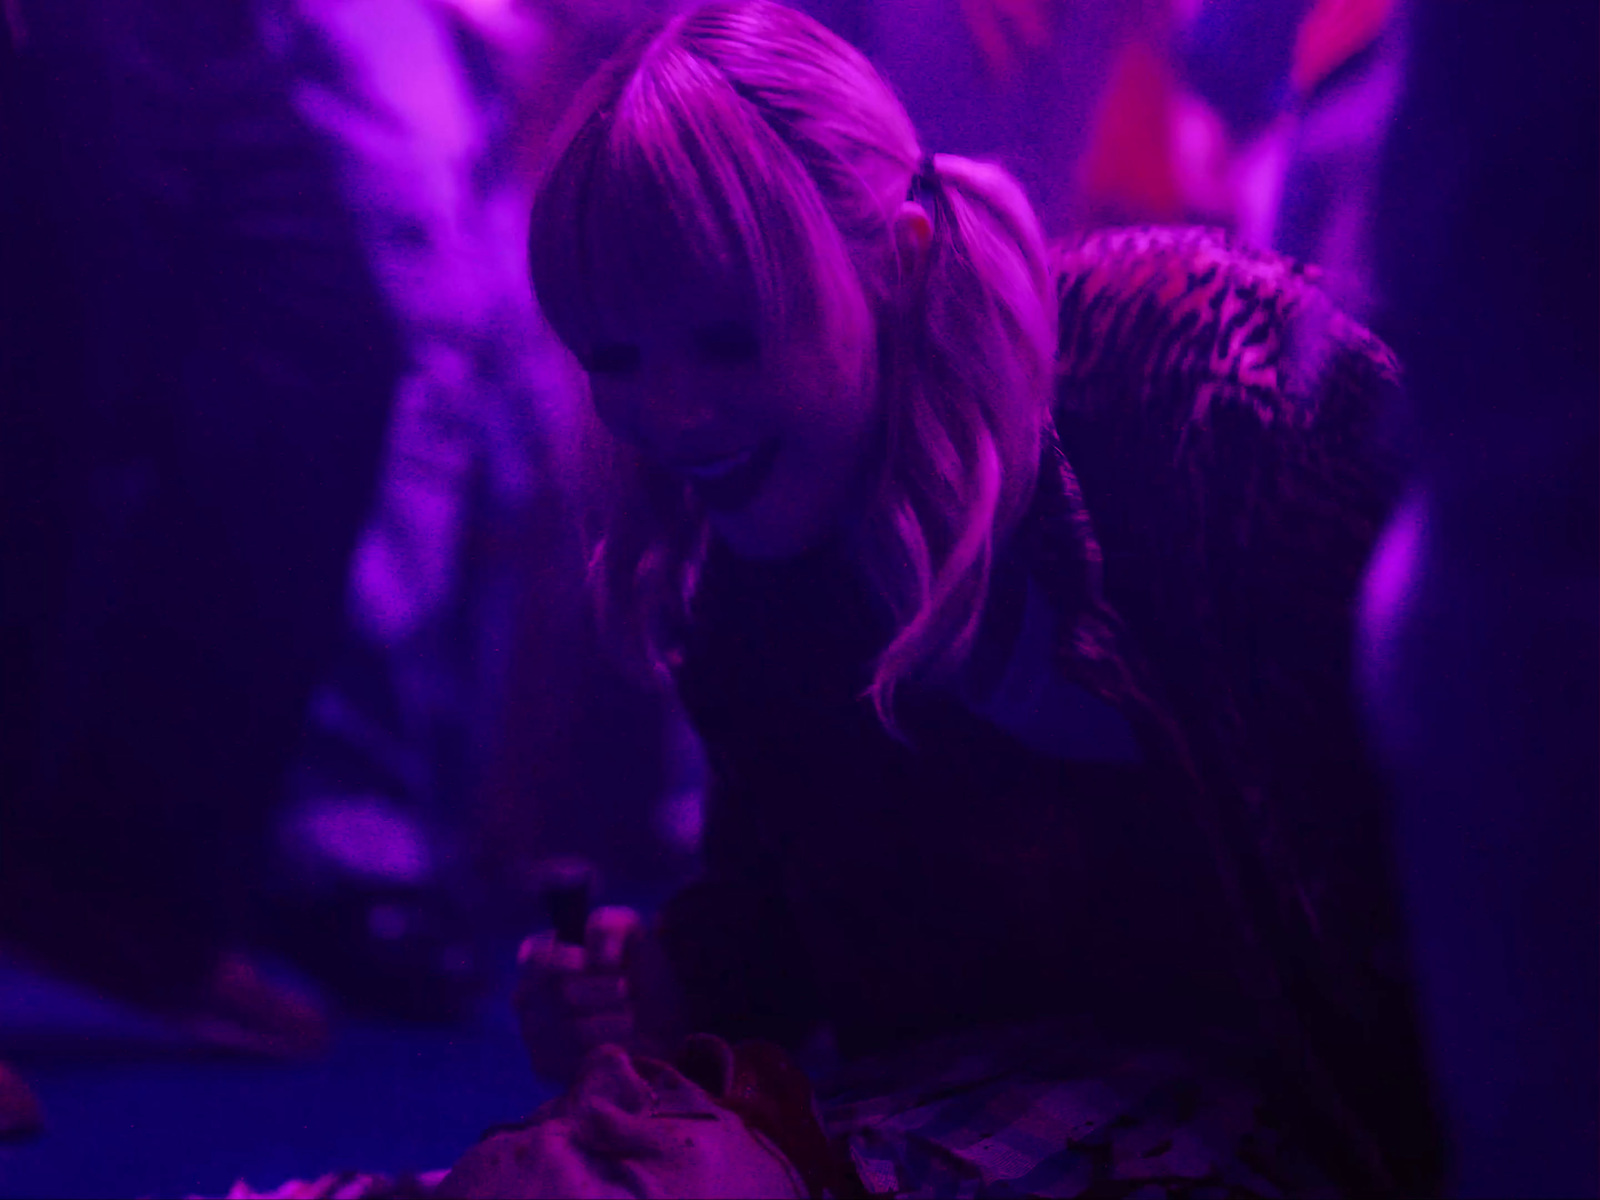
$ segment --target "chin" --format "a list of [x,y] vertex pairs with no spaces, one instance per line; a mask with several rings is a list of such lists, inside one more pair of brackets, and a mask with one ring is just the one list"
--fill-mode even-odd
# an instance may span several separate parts
[[712,518],[712,528],[718,537],[737,557],[762,561],[780,561],[801,555],[812,545],[809,540],[796,537],[784,531],[776,531],[761,527],[753,522],[737,518],[727,519]]
[[797,557],[812,549],[822,541],[826,528],[810,514],[785,511],[782,503],[775,498],[759,497],[749,510],[736,514],[711,514],[710,521],[713,532],[735,555],[752,560],[779,561]]

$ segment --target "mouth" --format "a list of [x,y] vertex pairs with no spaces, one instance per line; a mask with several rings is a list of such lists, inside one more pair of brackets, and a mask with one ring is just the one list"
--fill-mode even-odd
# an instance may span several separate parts
[[772,470],[780,445],[778,438],[755,447],[711,460],[677,466],[674,472],[682,476],[707,509],[725,514],[737,512],[748,506],[760,490]]

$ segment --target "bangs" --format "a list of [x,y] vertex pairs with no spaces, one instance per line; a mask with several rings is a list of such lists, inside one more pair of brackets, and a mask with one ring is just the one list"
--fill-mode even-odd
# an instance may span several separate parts
[[[555,139],[528,228],[531,278],[543,317],[581,361],[604,342],[639,344],[658,326],[721,308],[775,348],[773,378],[802,396],[873,402],[872,458],[853,557],[892,611],[898,629],[874,666],[868,695],[891,733],[896,688],[907,680],[949,670],[966,658],[986,607],[995,554],[1025,514],[1035,487],[1052,394],[1055,299],[1042,236],[1024,193],[1003,171],[956,156],[925,157],[903,108],[864,56],[801,12],[770,0],[709,0],[641,32],[590,81]],[[710,534],[709,516],[674,476],[653,470],[643,454],[596,439],[594,460],[610,502],[589,574],[603,622],[667,669],[683,649]],[[921,160],[934,172],[928,248],[912,273],[898,255],[893,221]]]
[[763,338],[780,337],[799,322],[832,323],[818,298],[828,294],[836,272],[850,269],[844,247],[805,168],[756,111],[711,64],[669,40],[652,45],[614,100],[594,103],[556,159],[536,201],[530,232],[531,275],[540,308],[562,342],[579,354],[599,341],[624,337],[683,294],[709,296],[733,313],[749,316]]

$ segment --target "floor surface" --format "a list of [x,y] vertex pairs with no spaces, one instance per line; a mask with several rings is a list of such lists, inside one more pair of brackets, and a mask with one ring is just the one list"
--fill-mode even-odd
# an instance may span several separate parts
[[49,1126],[43,1137],[28,1145],[0,1147],[0,1198],[121,1196],[142,1197],[223,1196],[240,1176],[264,1192],[293,1177],[314,1177],[333,1170],[396,1171],[445,1168],[490,1125],[524,1115],[550,1094],[528,1069],[510,1012],[509,949],[507,977],[468,1026],[453,1031],[349,1021],[339,1025],[330,1055],[317,1063],[288,1065],[204,1056],[179,1032],[13,965],[0,962],[0,1057],[19,1069],[39,1094]]

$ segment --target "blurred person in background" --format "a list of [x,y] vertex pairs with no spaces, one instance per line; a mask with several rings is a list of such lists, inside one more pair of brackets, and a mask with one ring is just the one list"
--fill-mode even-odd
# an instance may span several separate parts
[[1266,4],[1243,0],[1187,0],[1181,6],[1172,48],[1181,88],[1175,142],[1185,178],[1195,182],[1195,208],[1214,215],[1248,242],[1324,268],[1324,285],[1353,315],[1370,316],[1374,301],[1372,242],[1380,162],[1402,86],[1405,39],[1404,5],[1397,0],[1286,0]]
[[1395,0],[1290,0],[1266,4],[1218,0],[955,0],[927,5],[893,5],[840,0],[810,0],[801,7],[862,50],[892,84],[914,119],[941,145],[1001,162],[1022,181],[1052,236],[1117,224],[1192,222],[1221,225],[1260,247],[1277,249],[1305,263],[1336,259],[1361,274],[1328,283],[1341,302],[1362,313],[1371,291],[1370,263],[1358,253],[1369,235],[1377,157],[1398,90],[1402,36]]
[[348,636],[339,669],[318,688],[279,834],[285,864],[276,903],[284,949],[363,1007],[444,1020],[460,1015],[481,977],[476,925],[516,900],[542,857],[581,849],[628,881],[650,873],[672,851],[651,811],[662,790],[664,740],[681,732],[658,703],[583,650],[592,641],[579,530],[586,498],[575,453],[590,438],[578,379],[534,309],[526,279],[524,230],[543,136],[580,80],[644,14],[629,4],[572,6],[504,0],[302,0],[281,10],[282,36],[299,69],[295,103],[338,150],[344,189],[406,343],[406,358],[376,497],[352,561]]
[[1361,671],[1373,732],[1396,782],[1398,846],[1429,1051],[1454,1147],[1454,1194],[1465,1196],[1593,1197],[1600,1186],[1600,750],[1600,268],[1597,12],[1592,4],[1476,5],[1420,0],[1414,5],[1408,82],[1378,191],[1376,320],[1408,364],[1409,422],[1418,468],[1371,564],[1363,606]]
[[[343,996],[419,1017],[457,1015],[472,964],[459,958],[459,914],[419,905],[415,884],[469,836],[442,807],[471,788],[459,780],[491,755],[509,646],[533,641],[574,680],[566,648],[587,610],[561,608],[583,568],[575,534],[581,497],[560,456],[578,441],[571,373],[550,353],[528,297],[522,234],[538,143],[577,79],[637,18],[628,7],[241,3],[219,7],[7,3],[4,50],[4,367],[3,790],[0,794],[0,928],[31,960],[121,998],[193,1021],[207,1039],[271,1054],[313,1053],[324,1037],[321,1013],[231,949],[267,940],[317,969]],[[348,917],[320,891],[339,870],[364,882],[353,914],[368,942],[322,919]],[[0,1077],[5,1132],[37,1126],[37,1106],[11,1074]],[[317,810],[331,783],[365,802],[393,787],[413,809]],[[628,693],[619,702],[660,757],[660,710]],[[400,952],[343,965],[339,955],[387,940]],[[280,793],[298,742],[287,813]]]
[[343,189],[404,340],[405,358],[377,488],[350,567],[348,629],[338,665],[313,696],[304,748],[290,779],[277,847],[284,866],[274,897],[283,947],[356,1004],[412,1016],[450,1019],[470,999],[479,976],[459,870],[471,773],[503,668],[511,563],[503,548],[553,490],[555,459],[573,403],[571,382],[541,349],[539,325],[508,261],[518,210],[527,93],[550,59],[549,32],[533,9],[510,4],[305,2],[279,8],[283,40],[296,67],[295,104],[337,149]]
[[1023,183],[1048,234],[1061,235],[1094,222],[1085,200],[1080,164],[1091,144],[1102,97],[1121,74],[1141,74],[1147,46],[1162,43],[1168,0],[938,0],[925,4],[884,3],[873,0],[807,0],[800,7],[859,48],[885,77],[929,140],[950,152],[998,161]]
[[189,1022],[205,1040],[269,1054],[313,1053],[326,1036],[319,1011],[230,951],[251,938],[267,828],[310,692],[337,645],[347,564],[374,488],[385,426],[401,365],[397,333],[340,192],[326,144],[292,106],[289,79],[246,3],[7,2],[5,57],[5,305],[0,575],[5,728],[0,807],[0,936],[46,968]]
[[1149,1],[1128,7],[1138,18],[1128,21],[1083,130],[1075,136],[1080,159],[1069,164],[1078,226],[1086,228],[1117,224],[1186,222],[1220,226],[1251,245],[1279,251],[1301,262],[1334,265],[1324,284],[1346,310],[1358,316],[1371,311],[1373,285],[1370,244],[1378,163],[1401,83],[1404,28],[1395,0],[1289,0],[1267,4],[1229,0]]

